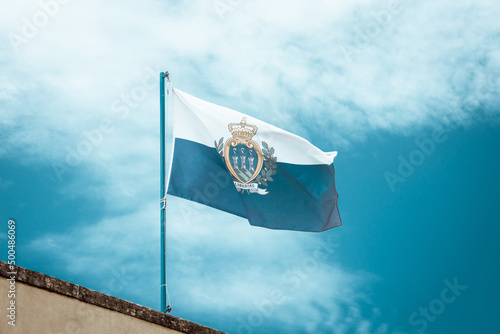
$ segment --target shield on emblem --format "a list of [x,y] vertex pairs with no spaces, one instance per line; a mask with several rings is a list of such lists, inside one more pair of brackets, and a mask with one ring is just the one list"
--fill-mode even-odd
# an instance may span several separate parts
[[224,149],[224,156],[226,165],[233,176],[242,183],[247,184],[258,176],[261,170],[263,163],[263,157],[259,146],[255,141],[251,140],[244,141],[233,138],[227,140]]

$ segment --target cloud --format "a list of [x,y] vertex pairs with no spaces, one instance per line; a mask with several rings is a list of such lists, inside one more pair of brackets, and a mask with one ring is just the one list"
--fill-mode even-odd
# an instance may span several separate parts
[[[155,265],[159,263],[158,224],[155,207],[150,204],[127,215],[110,217],[78,228],[74,228],[65,233],[45,235],[31,241],[29,248],[38,255],[39,261],[49,267],[57,267],[61,275],[77,284],[85,282],[87,287],[130,300],[134,298],[140,300],[145,293],[154,294],[149,289],[153,287],[159,274],[159,268]],[[54,259],[52,264],[46,259]]]
[[[293,328],[291,332],[314,333],[327,328],[336,328],[340,334],[356,328],[360,322],[374,319],[375,315],[366,292],[377,278],[365,272],[355,272],[340,265],[335,250],[339,246],[333,237],[325,241],[322,235],[270,230],[252,227],[244,220],[212,210],[206,210],[200,205],[173,198],[167,219],[167,263],[170,293],[175,315],[189,314],[191,320],[205,323],[210,319],[220,327],[234,328],[238,318],[242,319],[241,324],[260,332],[269,326],[281,326]],[[106,219],[65,233],[45,235],[29,244],[31,251],[44,259],[52,259],[66,275],[77,283],[86,281],[87,287],[153,307],[159,307],[159,238],[156,205],[150,204],[131,214]],[[227,317],[234,317],[233,321],[228,321]]]
[[[57,13],[16,49],[10,42],[0,45],[0,131],[2,135],[1,157],[17,157],[19,163],[52,165],[61,191],[69,196],[93,198],[104,202],[110,215],[66,234],[40,236],[30,247],[61,262],[66,275],[75,275],[98,289],[156,306],[156,299],[150,298],[158,277],[158,102],[157,83],[159,70],[169,70],[175,86],[198,97],[244,112],[305,137],[324,150],[343,150],[379,130],[407,134],[428,126],[498,121],[500,53],[496,40],[500,29],[499,8],[491,1],[385,2],[369,0],[336,2],[272,1],[241,1],[220,15],[214,6],[217,2],[91,1],[62,4]],[[274,304],[273,318],[287,327],[302,313],[305,320],[299,326],[303,332],[327,331],[334,327],[336,332],[385,333],[388,327],[377,318],[374,308],[364,294],[375,277],[343,267],[332,257],[322,263],[296,286],[286,273],[301,265],[323,241],[301,234],[269,231],[247,226],[245,221],[172,198],[175,216],[169,217],[169,256],[173,289],[171,293],[182,311],[194,307],[199,314],[215,309],[222,314],[232,308],[248,324],[248,317],[259,311],[255,304],[269,299],[271,291],[287,288],[288,306]],[[0,16],[0,29],[7,42],[13,33],[23,36],[23,25],[42,10],[38,1],[10,2]]]
[[[411,104],[424,104],[435,95],[452,95],[452,85],[462,85],[470,80],[459,80],[453,73],[468,62],[475,65],[472,74],[498,69],[497,49],[492,42],[499,27],[493,16],[484,12],[494,10],[488,1],[457,3],[451,1],[410,3],[405,1],[395,1],[397,9],[389,13],[390,4],[374,1],[358,1],[346,3],[319,2],[313,5],[298,0],[272,2],[243,2],[220,18],[211,3],[176,5],[162,9],[152,0],[140,6],[126,1],[120,6],[92,1],[81,4],[73,2],[62,8],[58,13],[22,51],[18,59],[31,71],[36,66],[43,80],[73,99],[92,103],[106,97],[117,83],[130,80],[130,71],[122,70],[164,59],[163,63],[171,66],[179,83],[190,82],[193,90],[199,90],[202,86],[192,81],[205,82],[228,97],[249,95],[252,104],[264,99],[259,106],[270,105],[276,109],[291,92],[296,93],[293,100],[303,109],[307,108],[313,98],[315,108],[323,101],[323,109],[339,110],[344,102],[351,102],[369,116],[385,116],[400,122],[398,115],[387,114],[382,108],[392,106],[409,115],[418,110],[426,116],[426,109],[411,108]],[[342,48],[350,45],[356,50],[347,63]],[[376,28],[377,15],[384,10],[390,17]],[[10,19],[10,32],[19,30],[21,24]],[[481,18],[481,24],[467,24],[470,17]],[[386,127],[377,117],[372,126]],[[365,44],[356,43],[358,36],[365,36]],[[32,3],[31,13],[40,9]],[[339,113],[341,123],[348,116]],[[252,110],[262,115],[266,111]],[[370,38],[369,28],[375,29]]]
[[[4,155],[26,152],[20,156],[22,161],[66,164],[71,151],[83,150],[88,137],[106,118],[114,129],[98,144],[90,146],[78,165],[108,179],[106,193],[111,203],[118,203],[113,194],[134,197],[133,184],[123,185],[124,176],[133,174],[152,175],[145,183],[152,185],[158,137],[157,73],[169,68],[175,86],[202,98],[248,113],[307,138],[324,150],[340,150],[378,130],[408,133],[429,125],[469,124],[477,121],[498,119],[498,76],[500,65],[500,53],[494,41],[500,25],[493,14],[498,10],[488,1],[451,2],[361,1],[333,3],[327,1],[311,4],[295,0],[272,2],[242,2],[220,16],[213,5],[217,2],[166,4],[148,1],[138,6],[135,2],[105,3],[96,1],[72,2],[60,7],[55,15],[25,44],[20,45],[17,54],[7,45],[3,45],[2,61],[5,71],[0,78],[2,112],[1,131],[8,136],[1,150]],[[1,13],[3,34],[22,34],[24,23],[42,10],[38,1],[10,4],[12,10]],[[142,93],[136,89],[146,84],[148,88]]]
[[[500,53],[494,41],[500,26],[493,13],[498,10],[487,1],[458,3],[450,1],[412,3],[404,1],[357,1],[346,3],[321,2],[313,4],[296,1],[243,2],[224,13],[222,20],[212,2],[162,5],[151,0],[139,6],[133,2],[107,3],[92,1],[63,5],[27,44],[20,45],[17,55],[5,44],[2,59],[6,70],[0,79],[2,111],[1,132],[9,134],[2,150],[4,155],[22,150],[29,152],[22,158],[64,163],[71,149],[87,139],[85,134],[97,128],[103,119],[110,118],[115,130],[83,160],[84,166],[97,164],[98,170],[109,175],[108,168],[115,175],[120,169],[110,166],[115,162],[122,166],[139,161],[132,149],[150,147],[148,152],[135,151],[144,157],[157,148],[157,92],[153,85],[130,110],[126,118],[116,110],[149,75],[154,86],[159,69],[170,69],[175,85],[202,98],[241,110],[307,138],[325,150],[341,149],[379,129],[405,133],[423,126],[439,124],[466,124],[483,119],[498,119],[498,74],[500,66]],[[38,2],[9,4],[13,10],[4,12],[2,28],[6,36],[12,33],[23,34],[23,18],[33,21],[33,15],[42,10]],[[104,160],[112,163],[101,169]]]

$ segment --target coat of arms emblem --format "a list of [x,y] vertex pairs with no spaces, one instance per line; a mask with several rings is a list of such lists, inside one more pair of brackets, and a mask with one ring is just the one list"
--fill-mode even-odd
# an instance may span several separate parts
[[229,139],[223,144],[224,138],[220,138],[219,142],[215,141],[215,146],[219,154],[223,160],[231,175],[237,191],[265,195],[268,193],[267,189],[259,188],[259,185],[269,186],[267,182],[274,180],[272,176],[276,174],[277,158],[274,154],[274,148],[270,148],[266,142],[262,142],[262,150],[257,142],[252,139],[256,134],[258,129],[256,125],[247,124],[245,117],[240,123],[232,123],[227,126],[233,137]]

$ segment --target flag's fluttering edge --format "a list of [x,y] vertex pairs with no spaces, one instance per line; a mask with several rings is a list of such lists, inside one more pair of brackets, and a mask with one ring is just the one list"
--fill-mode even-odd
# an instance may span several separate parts
[[174,88],[173,92],[174,126],[174,148],[168,184],[168,194],[195,201],[248,219],[251,225],[275,229],[310,231],[322,231],[341,225],[337,204],[338,196],[335,185],[335,175],[333,161],[337,152],[324,152],[302,138],[239,112],[201,100]]

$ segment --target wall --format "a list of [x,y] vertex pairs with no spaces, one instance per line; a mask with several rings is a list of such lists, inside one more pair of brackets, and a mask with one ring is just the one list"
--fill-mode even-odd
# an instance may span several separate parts
[[[10,270],[5,262],[0,261],[0,333],[48,333],[52,334],[139,333],[157,334],[190,333],[218,334],[222,332],[142,306],[110,296],[67,282],[20,267]],[[15,326],[9,325],[9,304],[11,300],[15,300]],[[15,282],[8,280],[12,271],[16,271]],[[15,299],[8,297],[10,289],[15,289]]]

